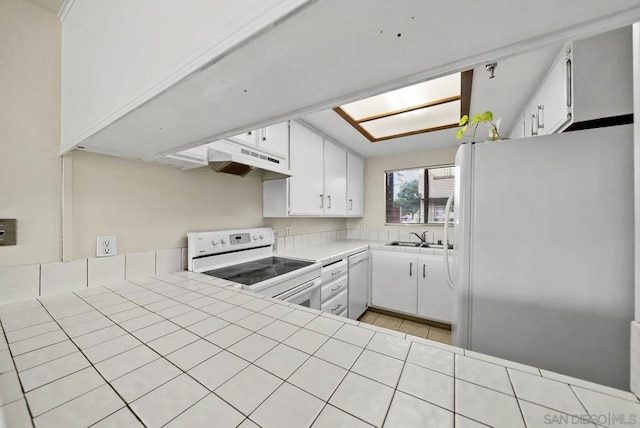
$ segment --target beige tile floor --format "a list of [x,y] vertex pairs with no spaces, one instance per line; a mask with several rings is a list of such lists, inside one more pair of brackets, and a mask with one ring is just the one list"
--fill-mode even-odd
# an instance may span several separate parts
[[366,323],[398,331],[420,337],[448,344],[451,344],[451,330],[433,326],[423,323],[380,313],[370,309],[361,316],[359,320]]

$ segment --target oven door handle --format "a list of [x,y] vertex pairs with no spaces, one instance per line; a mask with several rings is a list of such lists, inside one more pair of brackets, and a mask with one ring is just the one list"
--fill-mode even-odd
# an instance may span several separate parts
[[322,279],[318,278],[311,281],[305,283],[290,290],[288,290],[280,294],[273,297],[275,299],[286,301],[288,301],[294,298],[299,294],[305,292],[311,291],[316,288],[320,287]]

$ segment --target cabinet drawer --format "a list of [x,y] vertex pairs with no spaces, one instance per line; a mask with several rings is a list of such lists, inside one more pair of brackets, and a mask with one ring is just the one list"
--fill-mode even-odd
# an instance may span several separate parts
[[344,259],[339,262],[326,266],[322,268],[321,278],[323,283],[327,283],[337,278],[341,275],[346,275],[348,266],[346,261],[348,260]]
[[333,298],[322,304],[321,311],[335,314],[339,314],[347,308],[347,290],[345,289],[344,291]]
[[337,278],[326,283],[327,284],[323,283],[321,290],[321,300],[324,302],[334,297],[342,292],[347,290],[348,280],[347,275],[342,275]]
[[342,317],[346,318],[348,317],[348,313],[347,309],[346,309],[341,312],[342,313],[340,313],[336,315]]

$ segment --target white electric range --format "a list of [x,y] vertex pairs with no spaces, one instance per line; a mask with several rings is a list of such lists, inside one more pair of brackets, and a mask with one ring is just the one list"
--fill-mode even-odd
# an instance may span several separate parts
[[319,310],[321,306],[320,292],[321,278],[321,266],[320,262],[274,256],[275,235],[271,227],[246,229],[188,233],[188,270],[198,272],[242,284],[242,288],[271,297]]

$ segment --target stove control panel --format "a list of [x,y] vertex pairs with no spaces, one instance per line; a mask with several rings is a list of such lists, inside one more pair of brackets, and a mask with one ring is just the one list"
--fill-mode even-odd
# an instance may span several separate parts
[[251,242],[249,233],[241,233],[239,234],[234,234],[229,236],[229,241],[231,245],[236,245],[247,244]]
[[192,260],[196,258],[224,253],[271,246],[274,244],[274,234],[272,228],[255,228],[251,229],[219,231],[188,233],[188,261],[191,266]]

